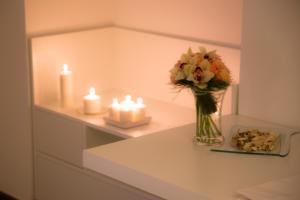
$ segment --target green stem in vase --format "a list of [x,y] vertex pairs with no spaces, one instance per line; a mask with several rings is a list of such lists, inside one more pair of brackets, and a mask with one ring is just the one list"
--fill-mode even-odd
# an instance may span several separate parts
[[[221,99],[222,95],[224,95],[224,91],[206,91],[196,92],[194,91],[196,110],[197,123],[196,128],[196,141],[203,144],[213,145],[214,144],[223,142],[222,135],[222,134],[219,127],[218,128],[219,123],[215,121],[212,115],[218,111],[219,106],[218,102],[223,100]],[[221,120],[218,118],[216,118],[216,120]]]
[[215,123],[211,116],[209,116],[210,122],[212,125],[215,131],[213,132],[217,133],[217,135],[221,136],[222,135],[219,129]]
[[196,108],[197,106],[200,110],[202,114],[207,115],[211,114],[217,111],[217,104],[216,100],[212,94],[213,93],[206,91],[202,91],[204,92],[200,92],[196,93],[195,91],[196,104]]
[[209,127],[210,133],[211,131],[211,136],[214,137],[216,137],[214,129],[210,121],[210,116],[207,116],[207,122]]
[[197,123],[200,123],[201,127],[199,131],[199,135],[200,137],[203,136],[203,132],[205,125],[203,122],[204,120],[203,116],[199,111],[200,118],[200,122]]
[[209,121],[207,116],[205,114],[205,117],[206,131],[209,139],[210,138],[213,136],[213,132],[212,134],[211,129]]

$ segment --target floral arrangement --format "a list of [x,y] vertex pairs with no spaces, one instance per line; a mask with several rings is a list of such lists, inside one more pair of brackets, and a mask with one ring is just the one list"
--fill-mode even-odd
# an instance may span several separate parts
[[[223,62],[220,56],[216,52],[216,50],[207,52],[204,47],[200,47],[198,52],[193,52],[191,48],[188,49],[187,53],[182,54],[181,58],[170,71],[171,75],[171,83],[178,87],[184,87],[192,89],[193,92],[198,92],[203,93],[211,91],[224,90],[230,85],[232,80],[231,75],[229,70]],[[206,109],[208,115],[209,114],[216,111],[214,100],[208,97],[207,102],[211,104],[203,107],[204,113]]]
[[224,89],[231,84],[231,80],[230,71],[222,61],[220,56],[216,54],[216,50],[207,52],[205,48],[200,47],[198,52],[193,53],[190,47],[187,53],[182,54],[181,58],[170,71],[171,73],[171,82],[178,86],[182,85],[190,88],[196,91],[202,91]]
[[196,102],[197,116],[197,133],[198,139],[203,141],[200,137],[204,136],[207,137],[212,137],[220,135],[222,134],[210,115],[217,112],[218,108],[219,97],[214,93],[220,91],[225,91],[227,87],[232,83],[231,75],[229,70],[215,50],[207,52],[205,48],[200,47],[198,52],[193,52],[191,48],[188,49],[187,53],[183,53],[181,57],[170,71],[170,76],[171,82],[175,87],[180,89],[185,88],[189,88],[193,91]]

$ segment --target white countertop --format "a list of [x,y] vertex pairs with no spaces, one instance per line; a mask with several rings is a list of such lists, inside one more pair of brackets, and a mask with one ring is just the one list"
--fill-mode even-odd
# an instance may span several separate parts
[[[300,134],[294,135],[291,142],[291,151],[289,155],[285,157],[239,154],[215,152],[210,151],[210,147],[194,145],[192,141],[195,125],[191,124],[163,132],[130,139],[119,142],[84,150],[84,167],[106,175],[156,195],[166,199],[179,200],[207,199],[218,200],[230,200],[237,199],[235,194],[238,189],[249,187],[269,181],[295,175],[300,173]],[[273,127],[284,132],[295,132],[296,130],[283,127],[265,122],[242,116],[225,116],[223,119],[223,131],[225,135],[229,132],[231,126],[237,124],[251,126]]]

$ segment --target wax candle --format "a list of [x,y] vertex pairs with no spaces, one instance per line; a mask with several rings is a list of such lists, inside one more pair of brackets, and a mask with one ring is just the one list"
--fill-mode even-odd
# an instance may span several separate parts
[[122,103],[122,106],[127,106],[130,110],[133,106],[134,104],[134,100],[133,102],[131,95],[127,94],[125,97],[125,99],[126,100],[122,101],[121,105]]
[[144,119],[146,115],[146,106],[143,102],[143,98],[138,98],[136,103],[131,99],[131,95],[127,94],[124,99],[120,104],[117,98],[114,98],[112,103],[109,108],[109,118],[118,122],[124,123],[129,122],[136,122]]
[[120,112],[120,121],[121,123],[128,122],[132,122],[133,120],[133,111],[131,107],[127,104],[123,104],[121,107]]
[[143,100],[140,96],[138,99],[137,97],[137,103],[133,106],[135,107],[134,112],[134,117],[133,121],[139,121],[145,118],[146,114],[146,106],[143,102]]
[[122,101],[120,109],[120,122],[132,122],[133,120],[133,110],[132,110],[134,103],[131,98],[131,95],[127,94],[124,101]]
[[114,120],[116,121],[120,121],[120,110],[121,106],[117,98],[113,98],[113,102],[109,107],[109,117]]
[[89,89],[89,93],[88,95],[84,97],[84,113],[87,114],[96,114],[100,112],[101,108],[101,98],[100,96],[96,94],[96,90],[93,87]]
[[63,68],[63,69],[60,74],[60,90],[61,106],[64,107],[69,107],[73,105],[73,89],[72,76],[72,72],[68,69],[68,65],[64,63]]

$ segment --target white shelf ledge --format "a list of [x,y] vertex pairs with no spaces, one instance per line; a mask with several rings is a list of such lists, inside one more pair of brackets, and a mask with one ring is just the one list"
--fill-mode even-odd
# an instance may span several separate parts
[[[102,114],[96,115],[87,115],[83,114],[82,109],[82,104],[81,100],[72,108],[68,109],[62,108],[59,104],[59,102],[55,102],[46,104],[35,104],[36,108],[39,109],[50,112],[55,113],[63,117],[75,120],[88,126],[96,129],[102,131],[112,134],[116,135],[123,138],[131,138],[143,136],[148,134],[161,132],[170,129],[183,126],[189,124],[193,124],[195,121],[195,111],[192,109],[156,100],[150,98],[144,97],[144,100],[147,106],[147,114],[153,118],[149,124],[133,128],[127,129],[118,128],[111,125],[106,124],[102,117],[108,113],[104,112]],[[101,93],[102,101],[103,105],[106,106],[110,105],[113,97],[123,98],[126,94],[125,92],[118,90],[109,90]]]

